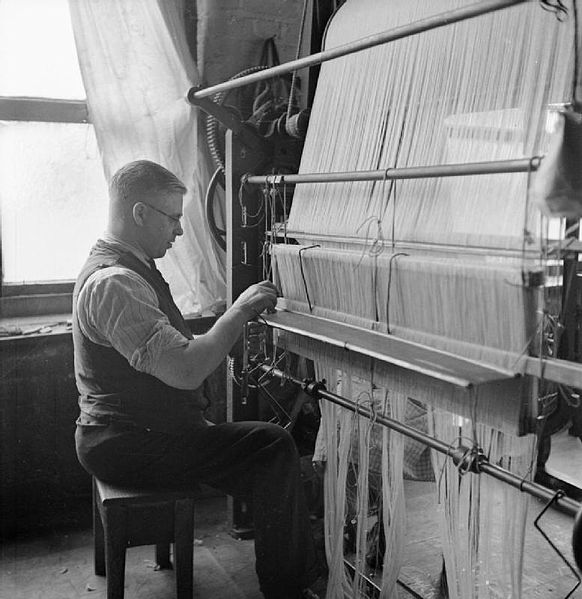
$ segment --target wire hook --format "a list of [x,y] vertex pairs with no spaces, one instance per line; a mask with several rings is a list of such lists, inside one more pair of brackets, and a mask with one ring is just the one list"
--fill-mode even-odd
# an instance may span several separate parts
[[559,499],[565,495],[564,491],[558,489],[547,504],[538,515],[534,521],[534,526],[540,533],[555,552],[567,566],[577,581],[575,585],[565,597],[564,599],[568,599],[581,584],[581,579],[578,573],[568,560],[543,530],[539,524],[540,520],[550,507]]

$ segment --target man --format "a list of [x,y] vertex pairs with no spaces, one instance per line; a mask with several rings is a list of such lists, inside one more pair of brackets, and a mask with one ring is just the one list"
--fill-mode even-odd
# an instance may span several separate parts
[[73,331],[76,376],[81,414],[77,422],[76,443],[78,458],[88,472],[105,481],[147,486],[151,488],[206,483],[229,494],[251,500],[254,507],[256,566],[262,592],[267,599],[295,599],[306,596],[304,590],[317,576],[309,521],[303,496],[298,455],[292,437],[281,427],[263,422],[222,423],[211,427],[202,415],[207,403],[200,390],[205,378],[219,366],[239,337],[244,324],[265,310],[274,309],[277,289],[267,280],[247,288],[206,334],[193,338],[153,260],[163,256],[183,230],[181,226],[184,186],[172,173],[156,163],[142,160],[126,164],[111,178],[108,230],[92,249],[74,290]]

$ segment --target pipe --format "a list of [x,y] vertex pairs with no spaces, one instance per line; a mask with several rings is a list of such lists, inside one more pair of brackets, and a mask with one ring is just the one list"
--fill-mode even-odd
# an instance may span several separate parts
[[[293,383],[303,388],[305,392],[317,399],[324,399],[368,418],[374,418],[374,422],[406,435],[441,453],[451,457],[457,462],[465,452],[467,448],[456,448],[394,419],[378,414],[373,414],[369,409],[350,400],[326,390],[323,383],[303,380],[298,379],[276,368],[264,364],[259,367],[264,373]],[[554,492],[541,485],[526,480],[496,465],[490,463],[483,457],[478,462],[476,472],[487,474],[521,491],[548,502],[554,500],[554,503],[571,516],[576,516],[582,506],[577,502],[565,496],[556,498]]]
[[[466,246],[458,244],[432,243],[411,241],[402,239],[397,239],[393,241],[390,239],[390,247],[395,250],[403,251],[416,250],[426,250],[434,252],[439,252],[448,253],[452,252],[457,253],[461,251],[466,254],[470,254],[487,256],[491,256],[491,248],[484,246]],[[540,253],[539,248],[529,249],[502,247],[504,248],[495,248],[496,255],[500,255],[510,257],[518,257],[522,258],[525,256],[538,259]],[[317,240],[338,243],[347,243],[365,246],[370,242],[364,238],[358,237],[324,234],[317,232]],[[293,238],[310,237],[303,231],[286,228],[286,233],[288,238]],[[577,251],[582,252],[582,241],[575,244],[569,244],[567,249],[562,249],[561,252],[570,251]],[[552,242],[558,245],[558,240]]]
[[193,88],[189,90],[187,98],[190,103],[195,104],[197,100],[226,91],[286,74],[305,68],[321,64],[327,61],[423,32],[523,3],[531,0],[488,0],[435,15],[345,44],[338,47],[323,51],[291,61],[242,77],[217,84],[203,89]]
[[413,179],[510,173],[533,172],[539,168],[543,157],[535,157],[531,158],[468,163],[393,168],[365,171],[296,174],[282,175],[253,175],[244,177],[244,183],[261,185],[268,184],[326,183],[354,181],[379,181],[397,179]]

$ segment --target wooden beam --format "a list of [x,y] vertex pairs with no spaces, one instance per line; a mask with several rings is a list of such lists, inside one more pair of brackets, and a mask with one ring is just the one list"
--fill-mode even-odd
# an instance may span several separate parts
[[86,101],[52,99],[21,97],[0,97],[0,120],[5,121],[28,121],[82,123],[90,123]]

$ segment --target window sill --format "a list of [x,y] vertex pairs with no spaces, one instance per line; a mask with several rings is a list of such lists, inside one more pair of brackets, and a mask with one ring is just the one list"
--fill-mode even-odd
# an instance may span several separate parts
[[[0,337],[7,337],[6,333],[1,330],[7,328],[29,330],[33,328],[49,328],[70,325],[72,310],[73,281],[64,281],[60,282],[44,282],[21,284],[10,283],[2,285],[2,295],[0,299]],[[202,334],[210,328],[220,314],[208,310],[202,313],[185,314],[184,316],[194,334]],[[11,336],[21,336],[21,334]]]
[[0,319],[10,318],[33,317],[39,317],[42,319],[55,314],[70,314],[72,310],[72,293],[68,292],[25,295],[11,295],[0,298]]
[[29,316],[5,317],[0,317],[0,343],[4,341],[27,338],[33,338],[58,335],[68,335],[71,331],[71,313],[58,314]]
[[[0,315],[0,341],[26,338],[61,335],[69,335],[72,329],[71,312],[63,312],[43,315],[23,316],[17,316],[9,317]],[[203,334],[211,328],[218,317],[214,315],[194,315],[185,315],[185,319],[193,334]]]

